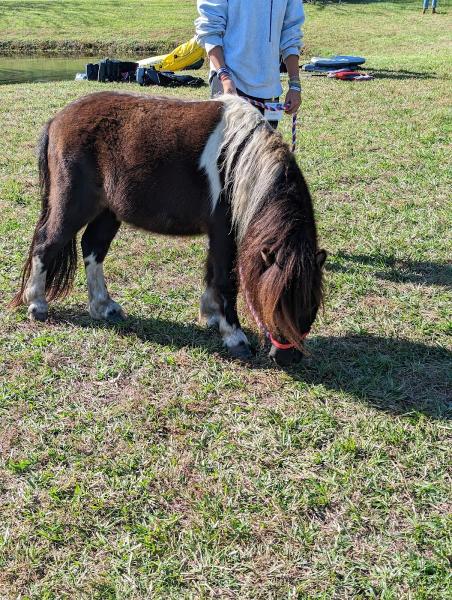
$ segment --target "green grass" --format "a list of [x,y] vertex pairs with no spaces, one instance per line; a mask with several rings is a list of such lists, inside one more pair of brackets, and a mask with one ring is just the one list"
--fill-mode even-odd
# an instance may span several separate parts
[[196,3],[192,0],[101,0],[94,2],[90,0],[22,0],[2,0],[0,7],[0,53],[9,54],[55,53],[68,55],[75,54],[93,54],[119,52],[131,54],[138,52],[154,52],[167,51],[192,37],[196,12]]
[[[131,56],[170,50],[194,35],[194,22],[196,14],[196,0],[100,0],[96,3],[89,0],[3,0],[0,4],[0,54],[37,54],[92,55],[125,53]],[[400,54],[406,66],[418,65],[417,56],[422,55],[433,68],[443,60],[436,50],[450,43],[446,2],[441,2],[438,16],[422,15],[420,8],[421,0],[401,0],[393,2],[364,1],[337,5],[305,5],[307,16],[305,28],[305,52],[308,56],[326,52],[363,53],[374,58]],[[387,68],[387,62],[381,62],[382,66]]]
[[[48,324],[29,324],[23,309],[12,313],[5,307],[15,290],[39,206],[34,144],[42,123],[70,100],[106,86],[84,83],[10,85],[0,87],[0,261],[1,311],[0,342],[0,598],[41,599],[80,598],[115,599],[184,598],[446,600],[451,596],[450,395],[450,189],[448,48],[444,37],[449,15],[420,17],[418,4],[377,4],[308,7],[318,49],[362,52],[380,77],[369,83],[336,82],[322,78],[306,78],[297,157],[313,193],[322,245],[328,250],[325,306],[308,341],[310,355],[300,367],[286,373],[273,367],[261,351],[251,367],[229,360],[216,337],[196,324],[197,308],[206,240],[158,238],[123,227],[105,263],[111,292],[130,315],[124,324],[113,326],[93,322],[87,315],[84,274],[79,270],[74,291],[64,302],[53,303]],[[205,98],[208,89],[182,92],[185,96]],[[244,316],[244,326],[253,338],[253,321]],[[357,41],[337,24],[346,20]],[[371,37],[377,32],[392,31],[390,39]],[[283,133],[289,138],[289,122],[284,122]]]

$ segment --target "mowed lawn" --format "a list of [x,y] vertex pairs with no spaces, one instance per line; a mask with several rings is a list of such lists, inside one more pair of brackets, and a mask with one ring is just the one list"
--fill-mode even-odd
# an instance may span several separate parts
[[[121,326],[94,322],[87,316],[85,277],[80,267],[72,295],[51,305],[49,323],[29,324],[24,308],[12,313],[6,306],[18,286],[19,275],[39,209],[34,143],[44,122],[69,101],[91,91],[125,86],[75,82],[0,86],[0,343],[0,599],[196,599],[200,598],[446,600],[452,595],[450,330],[451,283],[450,126],[450,49],[446,33],[452,22],[446,10],[422,16],[418,2],[366,3],[308,7],[307,46],[315,50],[364,53],[377,79],[360,83],[339,82],[317,77],[305,78],[297,157],[313,194],[322,246],[327,249],[325,304],[307,344],[310,354],[299,367],[285,372],[274,367],[261,349],[251,366],[230,360],[217,337],[196,323],[207,240],[159,238],[123,226],[104,265],[111,292],[129,314]],[[171,95],[206,98],[209,89],[166,91]],[[245,330],[257,344],[255,328],[240,302]],[[289,140],[289,119],[281,130]]]
[[176,46],[193,36],[193,22],[196,16],[196,2],[192,0],[101,0],[94,2],[90,0],[22,0],[3,0],[0,4],[0,48],[7,52],[18,53],[25,51],[34,53],[45,52],[50,53],[57,52],[90,54],[98,49],[124,51],[130,53],[139,48],[158,51]]

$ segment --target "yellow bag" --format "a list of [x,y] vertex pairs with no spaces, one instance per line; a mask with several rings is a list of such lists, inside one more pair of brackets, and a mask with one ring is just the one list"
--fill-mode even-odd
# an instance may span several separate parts
[[197,43],[196,38],[192,38],[191,40],[179,46],[173,51],[166,55],[158,56],[140,60],[138,64],[143,67],[148,67],[152,66],[155,70],[162,71],[178,71],[190,67],[205,58],[205,50]]

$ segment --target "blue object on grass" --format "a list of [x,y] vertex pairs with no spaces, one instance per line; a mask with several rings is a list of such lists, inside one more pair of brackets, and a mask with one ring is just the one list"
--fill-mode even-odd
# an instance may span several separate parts
[[333,68],[337,68],[351,66],[357,66],[365,63],[366,59],[362,57],[357,56],[341,55],[337,55],[329,57],[313,57],[311,60],[311,64],[317,67]]

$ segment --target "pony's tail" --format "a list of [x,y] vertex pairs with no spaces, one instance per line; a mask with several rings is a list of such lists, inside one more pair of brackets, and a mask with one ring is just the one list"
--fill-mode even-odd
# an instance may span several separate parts
[[[31,273],[35,248],[45,229],[49,215],[50,173],[48,163],[49,129],[52,121],[48,121],[41,134],[38,144],[38,158],[39,182],[41,197],[41,212],[35,228],[28,256],[22,270],[20,289],[10,303],[10,307],[18,307],[26,302],[25,292]],[[47,266],[46,275],[46,299],[50,300],[66,296],[70,290],[77,266],[77,249],[75,235],[58,253]]]

